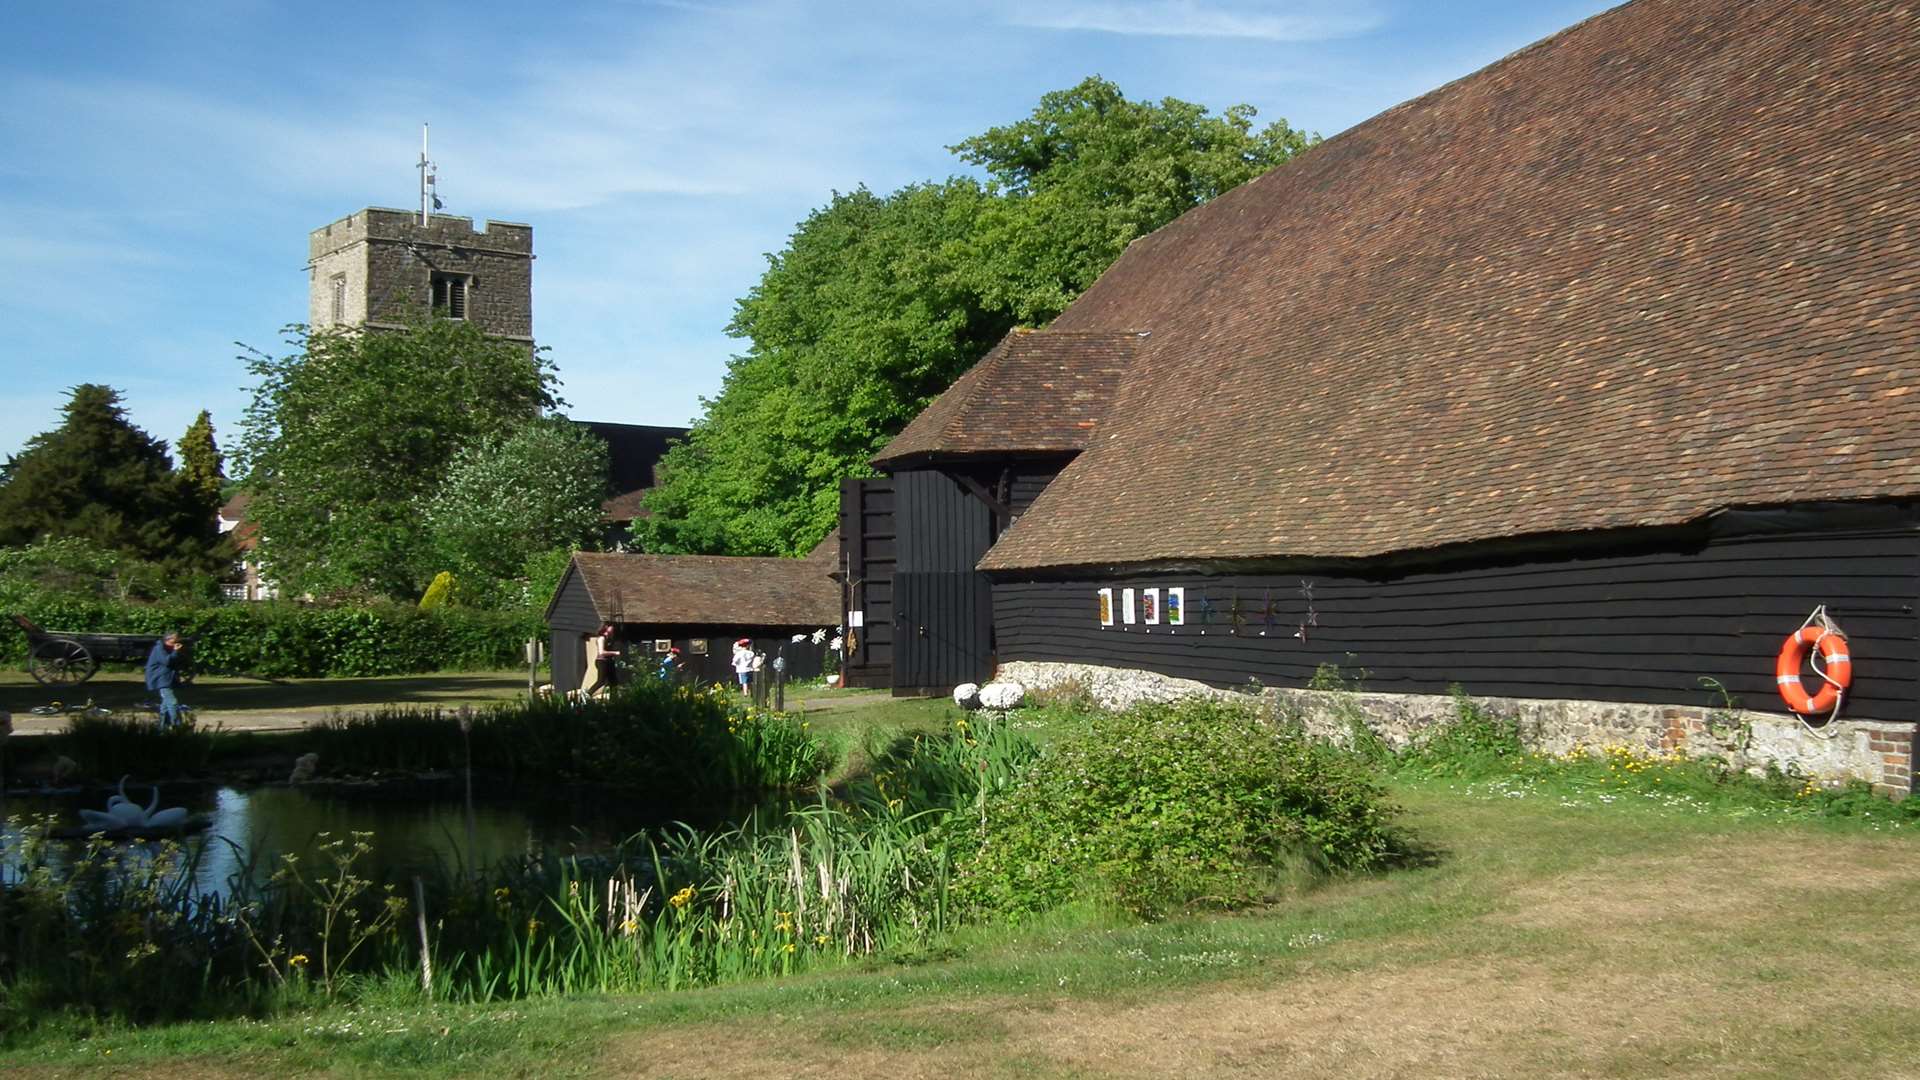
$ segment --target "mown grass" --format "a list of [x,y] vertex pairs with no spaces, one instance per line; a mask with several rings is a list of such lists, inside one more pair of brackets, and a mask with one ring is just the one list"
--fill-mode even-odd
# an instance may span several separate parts
[[[204,715],[301,712],[320,716],[332,711],[352,711],[383,706],[414,705],[452,707],[525,698],[527,690],[525,669],[516,670],[357,678],[279,679],[201,675],[180,691],[181,699]],[[43,686],[19,669],[0,670],[0,707],[25,717],[31,708],[58,700],[70,705],[92,699],[97,705],[123,712],[153,698],[137,669],[102,670],[83,685],[57,688]]]
[[[1319,1055],[1269,1061],[1271,1074],[1319,1075],[1404,1059],[1454,1062],[1451,1071],[1484,1075],[1618,1075],[1704,1071],[1733,1075],[1794,1075],[1816,1060],[1826,1075],[1869,1075],[1908,1059],[1908,1030],[1893,1019],[1917,1002],[1904,972],[1920,957],[1903,912],[1920,875],[1907,839],[1875,836],[1858,824],[1734,820],[1656,805],[1569,807],[1554,799],[1450,789],[1448,780],[1399,784],[1407,826],[1431,852],[1423,864],[1307,890],[1252,914],[1131,924],[1080,906],[1012,928],[971,927],[952,934],[939,952],[896,955],[841,972],[685,992],[477,1006],[366,1005],[305,1015],[142,1030],[64,1026],[0,1055],[21,1076],[167,1067],[209,1076],[288,1072],[453,1075],[796,1075],[857,1054],[864,1068],[951,1069],[967,1075],[1151,1075],[1127,1065],[1138,1048],[1112,1026],[1164,1016],[1187,1025],[1185,1042],[1245,1054],[1244,1038],[1207,1019],[1231,1001],[1251,1025],[1272,1014],[1269,1041],[1317,1046]],[[1353,1004],[1340,1031],[1287,1028],[1288,1010],[1307,999]],[[1062,1023],[1112,1035],[1100,1056],[1057,1032]],[[1430,1014],[1474,1017],[1420,1045]],[[1186,1046],[1188,1073],[1224,1076],[1220,1062]],[[1565,1006],[1558,1020],[1511,1003],[1531,994]],[[1462,987],[1478,987],[1484,1008],[1476,1013]]]

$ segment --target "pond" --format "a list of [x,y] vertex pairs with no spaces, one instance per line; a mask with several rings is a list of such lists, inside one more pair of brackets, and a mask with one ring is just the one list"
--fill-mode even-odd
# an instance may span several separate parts
[[[599,789],[553,789],[507,798],[483,790],[476,793],[470,851],[464,798],[457,784],[414,783],[348,787],[264,786],[165,787],[161,792],[160,808],[181,806],[209,822],[206,829],[181,838],[196,859],[195,880],[202,891],[227,892],[241,872],[262,882],[289,852],[311,864],[322,831],[342,839],[354,832],[371,833],[372,851],[356,865],[356,872],[377,883],[405,884],[412,876],[500,862],[527,855],[604,852],[637,833],[661,828],[679,820],[706,827],[751,814],[752,808],[708,808],[692,814]],[[54,814],[59,825],[79,825],[78,808],[103,809],[110,790],[79,796],[7,795],[5,817]],[[126,794],[144,808],[153,789],[129,784]],[[82,839],[57,843],[54,858],[77,851]],[[10,825],[3,838],[11,853],[17,840]],[[150,847],[154,842],[124,841]]]

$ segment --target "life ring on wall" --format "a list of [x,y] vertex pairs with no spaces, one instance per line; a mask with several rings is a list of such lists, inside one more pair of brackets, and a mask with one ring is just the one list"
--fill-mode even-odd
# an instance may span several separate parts
[[[1847,639],[1843,633],[1823,621],[1809,623],[1790,635],[1783,644],[1776,661],[1776,679],[1779,695],[1792,711],[1803,716],[1835,713],[1851,681],[1851,661]],[[1817,657],[1811,668],[1823,682],[1817,693],[1809,694],[1801,682],[1801,669],[1811,656]]]

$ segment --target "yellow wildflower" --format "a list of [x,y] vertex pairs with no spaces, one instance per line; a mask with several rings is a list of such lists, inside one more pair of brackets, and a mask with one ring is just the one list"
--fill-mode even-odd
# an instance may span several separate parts
[[683,908],[695,898],[695,890],[693,886],[689,885],[673,895],[668,902],[677,909]]
[[288,963],[292,966],[297,968],[304,967],[310,962],[310,957],[303,953],[290,956]]

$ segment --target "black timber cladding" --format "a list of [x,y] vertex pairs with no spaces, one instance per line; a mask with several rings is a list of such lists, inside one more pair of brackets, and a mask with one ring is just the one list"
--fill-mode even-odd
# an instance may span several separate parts
[[840,523],[848,570],[848,607],[862,614],[844,672],[847,686],[890,687],[906,691],[941,690],[990,675],[993,659],[990,584],[973,567],[998,534],[1003,519],[1023,513],[1069,459],[1069,455],[1046,455],[1024,458],[996,458],[901,471],[887,477],[842,481]]
[[[842,480],[840,526],[847,578],[843,585],[849,615],[847,629],[852,643],[847,653],[843,673],[845,686],[881,688],[890,687],[893,653],[894,581],[896,557],[895,498],[893,477]],[[852,625],[857,611],[860,625]]]
[[570,564],[566,570],[546,613],[546,622],[555,630],[569,630],[584,633],[597,632],[603,625],[582,576],[574,565]]
[[[1718,679],[1747,707],[1780,712],[1772,664],[1782,641],[1818,604],[1825,604],[1849,636],[1855,676],[1846,714],[1890,721],[1920,720],[1920,634],[1915,612],[1920,572],[1920,534],[1908,526],[1717,538],[1702,545],[1581,557],[1544,554],[1424,572],[1370,575],[1355,569],[1278,574],[1124,573],[1108,578],[1067,580],[1004,576],[994,585],[994,615],[999,659],[1074,662],[1154,671],[1223,686],[1306,685],[1320,664],[1365,671],[1366,688],[1389,692],[1441,692],[1456,683],[1476,695],[1694,705],[1710,703],[1701,678]],[[1120,589],[1185,589],[1186,626],[1100,626],[1096,589],[1114,587],[1117,623]]]
[[[831,631],[821,643],[814,643],[812,635],[819,627],[752,627],[673,624],[617,624],[616,642],[633,669],[658,670],[666,654],[656,648],[662,640],[681,650],[678,678],[691,683],[731,683],[736,679],[731,662],[733,643],[743,636],[751,639],[754,651],[766,654],[768,666],[778,657],[787,660],[786,679],[812,679],[822,674]],[[706,643],[705,654],[694,652],[696,641]],[[771,679],[774,674],[770,667],[763,667],[761,677]]]
[[[788,678],[812,678],[821,675],[826,643],[815,644],[810,637],[819,627],[812,625],[775,626],[749,625],[639,624],[616,623],[613,642],[628,663],[639,668],[657,668],[662,656],[654,651],[656,641],[666,640],[682,649],[682,678],[694,682],[728,682],[733,678],[730,663],[732,642],[746,636],[771,659],[779,655],[788,658]],[[580,688],[585,670],[585,639],[603,628],[580,573],[570,565],[547,612],[552,683],[559,693]],[[706,642],[708,650],[704,656],[693,651],[694,640]],[[794,643],[792,637],[805,634],[808,640]]]
[[894,474],[897,529],[892,687],[897,691],[942,691],[960,683],[985,679],[992,671],[991,583],[972,568],[994,540],[994,511],[954,478],[935,470],[909,470]]

